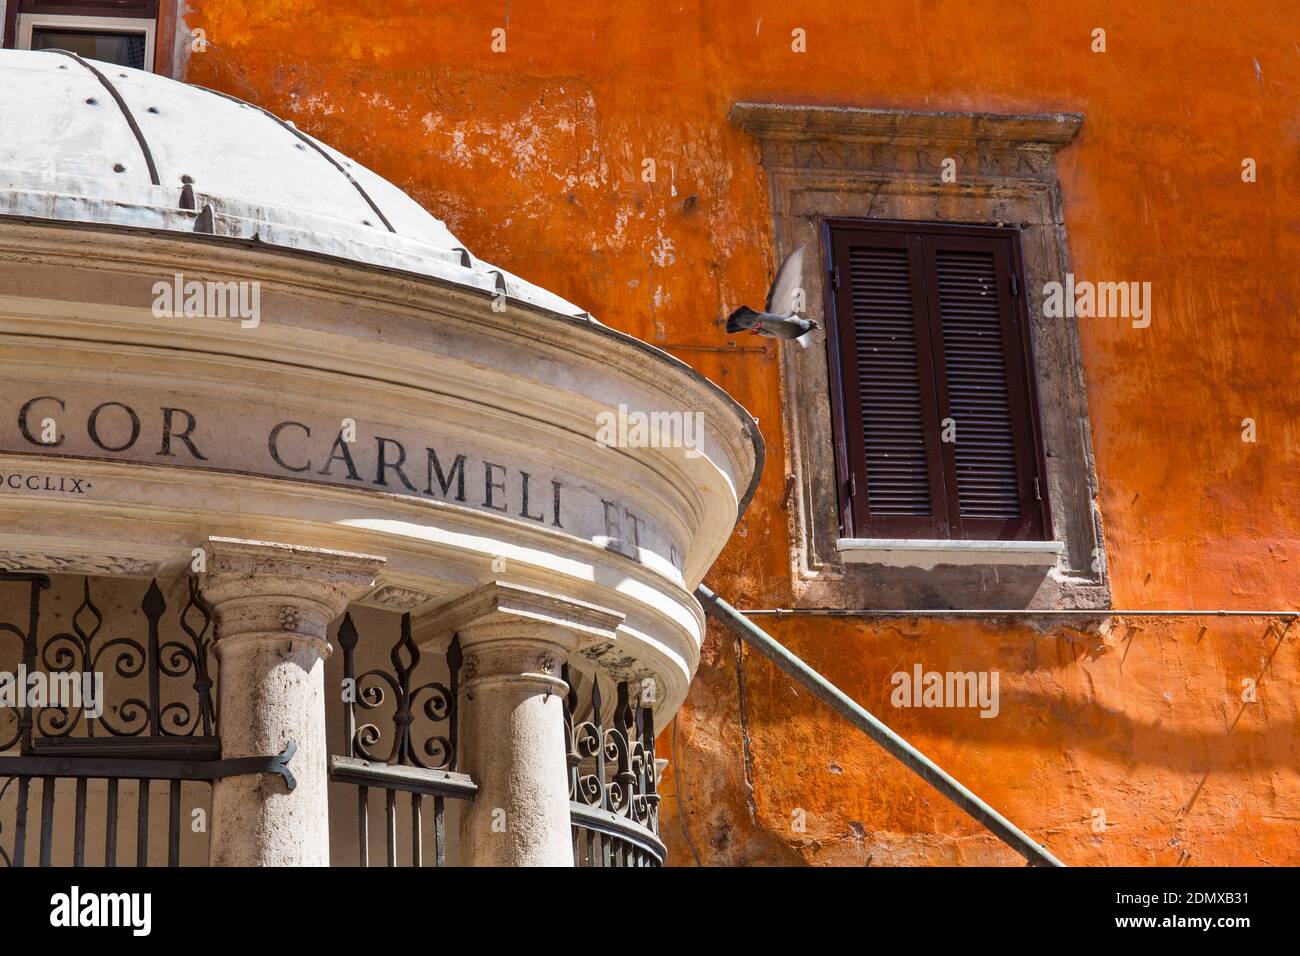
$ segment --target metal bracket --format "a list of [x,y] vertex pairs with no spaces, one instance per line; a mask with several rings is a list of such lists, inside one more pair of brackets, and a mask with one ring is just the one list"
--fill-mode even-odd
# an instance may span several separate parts
[[[290,792],[296,788],[296,780],[288,766],[297,750],[295,741],[288,741],[282,754],[241,757],[222,760],[195,760],[174,756],[169,759],[143,759],[110,755],[110,749],[120,749],[123,743],[113,738],[94,738],[94,747],[86,746],[87,741],[71,741],[77,751],[71,746],[60,747],[61,752],[0,758],[0,776],[139,779],[213,780],[257,773],[272,773],[281,776]],[[149,749],[132,740],[136,745],[134,753],[144,752]],[[185,738],[155,738],[163,743]]]
[[290,740],[281,755],[239,757],[208,763],[211,772],[211,779],[260,773],[276,773],[284,779],[288,791],[293,791],[296,787],[296,780],[288,766],[296,751],[296,742]]

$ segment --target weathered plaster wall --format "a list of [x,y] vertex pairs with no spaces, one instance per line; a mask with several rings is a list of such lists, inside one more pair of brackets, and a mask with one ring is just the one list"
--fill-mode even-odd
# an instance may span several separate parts
[[[709,582],[741,607],[787,605],[790,589],[777,366],[772,350],[723,352],[722,318],[741,301],[758,302],[773,264],[765,181],[755,145],[725,119],[734,100],[1003,111],[1076,110],[1088,115],[1082,134],[1059,158],[1073,268],[1081,279],[1151,281],[1155,320],[1143,331],[1122,320],[1085,320],[1081,332],[1115,606],[1285,608],[1295,604],[1300,506],[1296,475],[1297,221],[1288,188],[1296,176],[1300,9],[1285,4],[1081,3],[806,3],[619,3],[357,4],[328,0],[190,0],[187,24],[206,30],[209,50],[190,56],[187,78],[260,103],[388,176],[438,215],[476,252],[588,308],[604,321],[672,350],[729,390],[761,419],[771,454],[761,493]],[[1300,747],[1297,643],[1260,620],[1121,621],[1103,638],[996,623],[789,621],[772,622],[772,632],[1072,864],[1300,863]],[[681,716],[662,818],[677,864],[692,861],[677,809],[703,862],[1016,862],[1016,858],[760,660],[746,656],[742,709],[733,641],[713,632],[689,704]],[[999,669],[1003,704],[996,720],[957,710],[897,710],[889,706],[889,674],[919,662],[929,669]],[[1241,703],[1241,678],[1258,678],[1258,702]],[[1107,53],[1090,51],[1092,28],[1107,29]],[[1241,160],[1257,160],[1259,182],[1241,182]],[[1242,443],[1242,418],[1256,419],[1258,442]],[[791,52],[791,29],[806,30],[807,53]],[[656,159],[657,182],[642,182],[642,159]],[[491,52],[495,27],[506,28],[506,53]],[[807,832],[791,831],[793,809],[806,810]],[[1098,808],[1111,826],[1101,834],[1090,827]]]

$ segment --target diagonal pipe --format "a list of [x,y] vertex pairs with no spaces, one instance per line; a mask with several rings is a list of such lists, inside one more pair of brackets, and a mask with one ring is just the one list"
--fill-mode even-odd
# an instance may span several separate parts
[[701,583],[695,593],[707,612],[713,616],[873,740],[1028,861],[1029,865],[1063,867],[1063,863],[903,738],[833,685],[824,677]]

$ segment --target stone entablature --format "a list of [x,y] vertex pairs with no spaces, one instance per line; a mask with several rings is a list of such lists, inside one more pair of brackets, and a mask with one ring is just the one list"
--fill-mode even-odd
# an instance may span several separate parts
[[[0,221],[0,376],[6,383],[0,441],[0,481],[0,551],[94,566],[101,558],[144,574],[179,573],[210,534],[379,554],[389,563],[372,593],[427,611],[490,579],[502,578],[612,607],[627,618],[610,647],[590,653],[620,663],[627,679],[654,676],[661,686],[664,720],[684,697],[698,657],[704,620],[691,592],[725,542],[755,483],[762,449],[754,422],[714,386],[665,354],[593,322],[512,303],[499,312],[485,295],[447,284],[240,244],[161,237],[114,228]],[[244,329],[237,319],[158,317],[152,309],[154,283],[179,273],[197,279],[220,277],[261,284],[261,322]],[[600,414],[620,407],[699,414],[704,425],[698,455],[684,448],[602,447],[595,440]],[[346,419],[356,423],[356,442],[339,440]],[[54,442],[41,441],[46,418],[55,423]]]

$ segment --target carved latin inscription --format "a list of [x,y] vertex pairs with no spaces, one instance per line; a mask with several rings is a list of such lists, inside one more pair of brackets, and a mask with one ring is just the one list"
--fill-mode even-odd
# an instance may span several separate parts
[[[681,571],[680,548],[656,521],[580,474],[560,472],[545,462],[519,459],[509,452],[383,424],[354,423],[348,428],[314,415],[261,405],[135,392],[93,393],[64,385],[35,384],[0,406],[0,453],[131,462],[189,468],[208,468],[264,477],[285,478],[434,500],[507,517],[588,540],[641,561],[649,552]],[[0,493],[67,496],[93,495],[91,482],[83,475],[13,467],[0,469]]]

